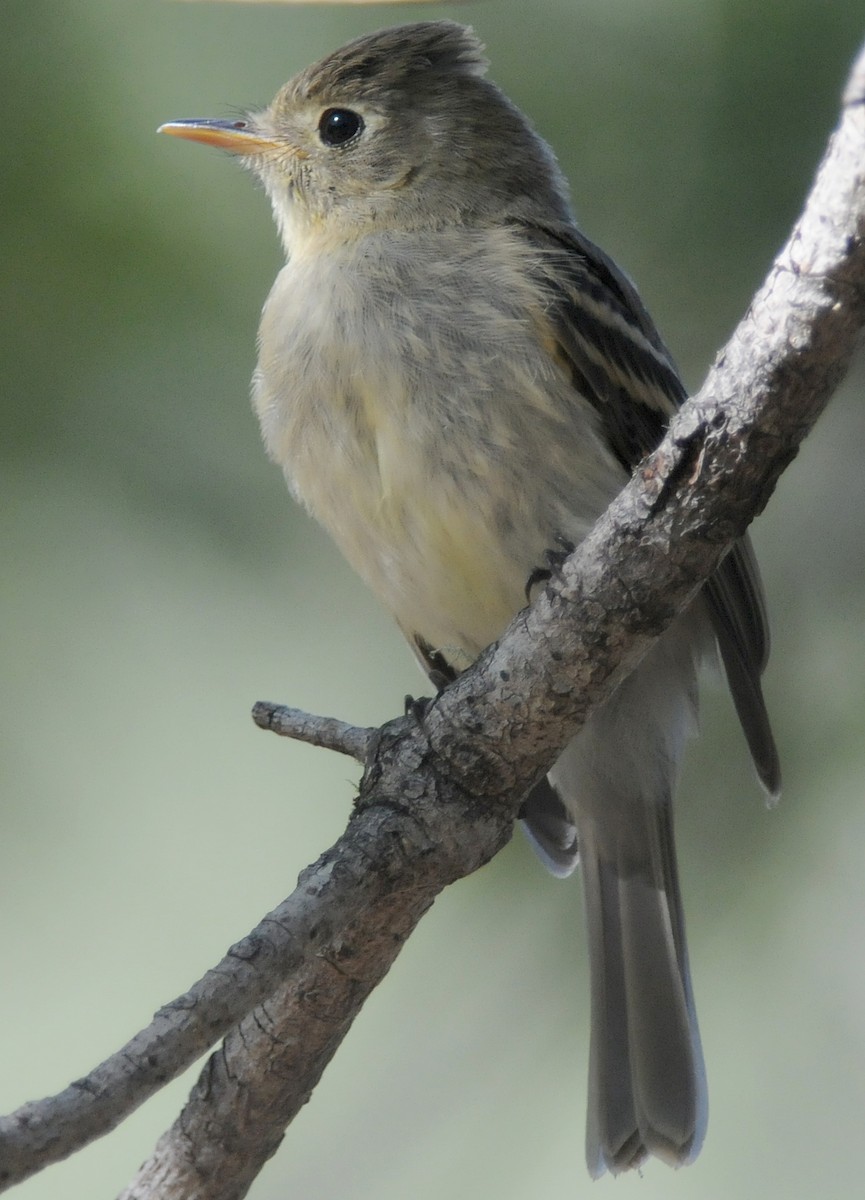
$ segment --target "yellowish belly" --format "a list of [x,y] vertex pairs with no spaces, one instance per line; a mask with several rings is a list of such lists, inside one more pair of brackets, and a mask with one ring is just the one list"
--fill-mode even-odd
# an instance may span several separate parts
[[602,443],[596,413],[576,396],[570,380],[538,337],[538,324],[527,315],[542,310],[542,298],[503,253],[506,230],[479,243],[471,262],[450,266],[442,234],[434,240],[435,257],[425,258],[413,242],[404,259],[390,263],[396,285],[382,298],[364,275],[366,257],[324,262],[302,259],[289,264],[278,279],[262,317],[262,345],[253,398],[270,456],[282,466],[293,493],[331,534],[351,564],[392,613],[409,639],[417,635],[462,668],[500,634],[525,601],[526,581],[559,536],[578,542],[621,484],[623,472]]

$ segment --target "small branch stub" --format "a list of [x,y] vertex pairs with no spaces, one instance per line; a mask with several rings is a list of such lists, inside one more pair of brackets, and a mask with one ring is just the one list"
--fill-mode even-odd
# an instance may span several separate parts
[[334,718],[315,715],[295,708],[270,702],[260,701],[253,706],[252,717],[257,725],[278,735],[337,752],[353,758],[362,764],[366,762],[375,732],[374,728],[358,727]]

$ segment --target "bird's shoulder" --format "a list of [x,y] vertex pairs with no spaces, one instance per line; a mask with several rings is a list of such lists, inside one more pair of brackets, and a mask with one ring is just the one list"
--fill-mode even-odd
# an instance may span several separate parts
[[671,415],[687,396],[674,361],[631,280],[613,260],[574,225],[550,225],[523,221],[512,223],[515,235],[534,250],[536,258],[534,269],[544,288],[547,336],[578,391],[593,405],[600,417],[610,443],[619,461],[629,471],[659,443]]

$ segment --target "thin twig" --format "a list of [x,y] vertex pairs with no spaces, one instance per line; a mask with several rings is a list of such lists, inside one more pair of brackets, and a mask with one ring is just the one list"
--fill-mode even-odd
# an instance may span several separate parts
[[270,702],[260,701],[253,706],[252,713],[253,720],[261,728],[275,733],[280,736],[290,738],[347,755],[362,763],[366,761],[373,738],[376,732],[375,728],[354,726],[335,718],[311,714],[299,709]]
[[301,873],[296,890],[228,951],[224,959],[179,997],[162,1007],[147,1026],[114,1054],[55,1096],[26,1104],[0,1120],[0,1191],[22,1181],[43,1167],[64,1158],[116,1127],[136,1108],[197,1059],[257,1004],[265,1000],[305,957],[319,954],[333,936],[334,927],[350,923],[351,911],[341,907],[338,895],[331,913],[323,911],[321,896],[332,869],[327,855]]

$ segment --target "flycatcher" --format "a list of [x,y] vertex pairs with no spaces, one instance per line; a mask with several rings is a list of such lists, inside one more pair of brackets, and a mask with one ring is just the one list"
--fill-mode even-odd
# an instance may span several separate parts
[[[270,198],[287,257],[263,310],[253,398],[266,446],[298,500],[320,521],[397,622],[436,685],[454,677],[506,628],[552,552],[581,541],[641,458],[654,448],[686,390],[630,279],[577,227],[556,159],[522,114],[485,76],[487,63],[472,30],[444,21],[406,25],[358,38],[283,86],[270,107],[238,121],[185,119],[162,126],[164,132],[230,150],[260,177]],[[779,765],[760,687],[769,641],[760,582],[749,543],[735,545],[701,594],[579,733],[524,804],[522,820],[543,862],[559,876],[582,864],[591,968],[591,1033],[586,1157],[592,1175],[635,1167],[650,1153],[676,1166],[694,1159],[704,1136],[707,1112],[704,1071],[689,975],[672,825],[672,794],[686,737],[695,726],[697,661],[718,649],[759,777],[772,795],[779,791]]]

